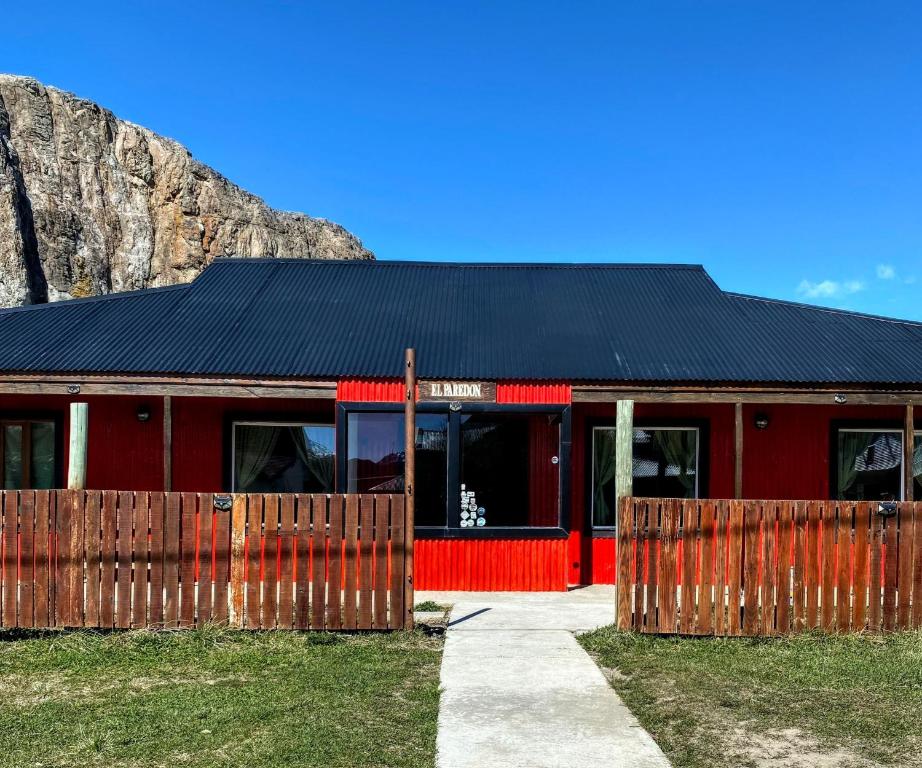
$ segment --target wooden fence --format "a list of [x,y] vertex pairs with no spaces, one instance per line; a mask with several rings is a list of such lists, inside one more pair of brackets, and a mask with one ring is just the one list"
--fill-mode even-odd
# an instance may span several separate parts
[[4,627],[182,628],[214,623],[252,629],[384,630],[412,626],[412,593],[407,558],[412,556],[412,537],[407,535],[403,495],[215,495],[211,494],[49,490],[0,492],[2,584],[0,623]]
[[814,629],[830,632],[889,631],[922,627],[922,503],[881,504],[874,502],[749,500],[741,501],[625,498],[619,509],[617,595],[619,628],[649,633],[746,636],[777,635]]

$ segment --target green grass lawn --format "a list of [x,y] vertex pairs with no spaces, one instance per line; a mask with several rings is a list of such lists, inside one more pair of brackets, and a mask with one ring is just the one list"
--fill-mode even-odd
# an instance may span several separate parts
[[595,657],[624,700],[678,768],[765,766],[922,766],[922,632],[904,633],[885,637],[804,635],[772,640],[664,638],[626,634],[604,628],[580,637],[581,644]]
[[0,632],[0,766],[213,766],[281,767],[432,766],[434,760],[441,642],[415,633],[355,636],[285,632],[249,633],[205,629],[170,633],[136,632],[104,635],[80,632],[18,638]]

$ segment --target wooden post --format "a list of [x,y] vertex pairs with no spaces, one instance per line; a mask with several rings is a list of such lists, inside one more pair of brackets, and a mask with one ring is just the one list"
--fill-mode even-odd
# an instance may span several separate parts
[[[620,535],[620,522],[619,518],[623,499],[632,495],[633,491],[632,483],[633,473],[632,461],[633,457],[633,416],[634,402],[630,400],[619,400],[616,404],[615,468],[615,523],[618,530],[618,542],[625,540]],[[630,585],[618,583],[615,601],[615,624],[619,623],[619,596],[623,589],[629,589]]]
[[914,501],[914,477],[913,470],[915,433],[914,426],[914,406],[912,402],[908,402],[905,411],[903,446],[904,494],[904,501]]
[[172,411],[171,396],[167,395],[163,399],[163,461],[164,491],[169,492],[172,490]]
[[84,490],[86,483],[87,442],[88,403],[71,403],[70,414],[70,430],[68,468],[68,488],[74,490]]
[[415,506],[415,456],[416,434],[416,360],[415,349],[407,348],[405,354],[405,524],[406,529],[405,558],[405,589],[404,602],[405,610],[404,625],[405,629],[412,629],[414,625],[414,588],[413,581]]
[[[231,515],[230,601],[228,615],[229,627],[243,628],[245,583],[244,577],[246,552],[245,545],[247,514],[247,498],[245,494],[241,493],[233,496]],[[307,567],[306,563],[300,567]]]
[[735,405],[735,430],[734,453],[734,499],[743,499],[743,403],[738,401]]

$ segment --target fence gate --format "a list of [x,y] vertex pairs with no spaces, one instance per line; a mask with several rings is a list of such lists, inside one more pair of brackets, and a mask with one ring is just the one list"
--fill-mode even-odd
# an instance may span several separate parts
[[55,490],[51,491],[7,491],[0,493],[0,552],[2,589],[0,623],[4,627],[182,628],[214,623],[252,629],[382,630],[402,628],[412,623],[407,557],[408,541],[403,494],[347,495],[209,494]]
[[618,625],[620,629],[663,634],[775,636],[817,628],[829,632],[890,631],[922,627],[922,503],[748,500],[743,501],[625,498],[619,508],[617,572]]

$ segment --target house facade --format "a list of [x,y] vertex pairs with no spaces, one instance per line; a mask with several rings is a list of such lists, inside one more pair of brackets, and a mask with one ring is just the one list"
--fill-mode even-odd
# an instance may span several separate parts
[[633,494],[650,497],[910,500],[922,492],[922,451],[912,408],[922,392],[922,324],[725,293],[699,267],[656,265],[516,265],[220,259],[189,285],[0,312],[0,461],[5,489],[62,487],[66,477],[70,403],[88,403],[87,488],[143,491],[306,493],[401,491],[403,486],[403,349],[417,349],[416,518],[415,579],[417,589],[557,590],[574,584],[613,583],[615,576],[615,409],[617,400],[633,401]]

